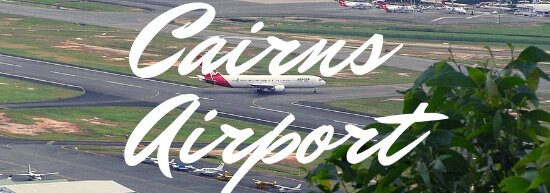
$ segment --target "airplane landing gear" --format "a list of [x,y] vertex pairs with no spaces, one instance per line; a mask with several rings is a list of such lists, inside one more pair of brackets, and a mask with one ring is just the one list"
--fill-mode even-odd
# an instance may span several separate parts
[[314,90],[314,93],[316,93],[317,89],[316,87]]

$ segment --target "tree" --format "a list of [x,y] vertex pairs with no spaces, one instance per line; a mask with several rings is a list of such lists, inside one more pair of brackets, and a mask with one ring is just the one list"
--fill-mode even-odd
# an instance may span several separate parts
[[[432,65],[415,81],[413,86],[404,92],[403,114],[412,113],[420,103],[429,102],[426,112],[445,114],[449,119],[432,122],[415,123],[395,142],[388,153],[388,156],[399,150],[427,131],[431,132],[428,138],[395,164],[386,167],[381,165],[375,156],[357,164],[349,164],[346,160],[346,153],[350,145],[341,147],[333,151],[332,155],[316,168],[308,172],[306,179],[324,192],[333,192],[343,187],[345,191],[364,192],[544,192],[550,192],[550,129],[542,123],[550,123],[550,113],[537,109],[539,102],[536,93],[540,79],[550,80],[547,74],[538,67],[537,63],[550,61],[550,55],[535,47],[529,47],[522,52],[517,59],[513,59],[505,68],[500,70],[489,68],[491,58],[475,67],[467,67],[455,63],[455,68],[445,61]],[[372,124],[365,128],[376,128],[382,138],[393,131],[394,125]],[[365,145],[365,149],[375,144],[371,142]]]

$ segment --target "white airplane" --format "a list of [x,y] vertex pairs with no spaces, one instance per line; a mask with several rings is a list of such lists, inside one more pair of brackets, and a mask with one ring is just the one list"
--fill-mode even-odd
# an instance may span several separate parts
[[32,171],[31,168],[30,163],[28,166],[28,173],[21,174],[17,174],[15,175],[24,176],[28,176],[29,178],[29,180],[43,180],[44,177],[48,175],[54,175],[59,174],[59,172],[49,173],[41,174],[33,173],[37,171]]
[[220,172],[223,172],[224,163],[221,163],[218,167],[214,168],[206,168],[196,169],[192,172],[195,173],[198,175],[200,174],[207,175],[212,175],[216,174]]
[[456,13],[466,15],[467,13],[467,11],[462,7],[455,7],[447,8],[445,1],[442,1],[442,4],[443,10],[447,10],[449,14],[454,13]]
[[294,187],[288,187],[279,185],[275,185],[273,186],[277,187],[279,192],[283,192],[287,193],[285,192],[301,191],[300,186],[301,188],[301,184],[297,185],[297,186],[293,188]]
[[158,163],[158,159],[157,158],[147,157],[146,156],[145,160],[142,161],[142,163],[147,163],[152,164],[156,162]]
[[[318,87],[325,85],[327,83],[321,78],[316,76],[306,75],[281,75],[277,76],[269,75],[221,75],[216,69],[210,73],[203,75],[197,75],[199,81],[204,82],[215,85],[232,88],[256,88],[258,92],[268,91],[277,92],[284,92],[288,88],[314,88],[314,93],[316,93]],[[197,58],[203,57],[200,54]]]
[[382,9],[383,9],[387,12],[402,12],[400,13],[409,12],[413,12],[415,9],[411,6],[404,6],[392,5],[388,5],[383,1],[379,1],[379,3]]
[[[169,165],[173,165],[176,164],[175,160],[173,159],[168,162]],[[158,164],[158,160],[155,160],[151,163],[157,167],[160,166]]]
[[339,0],[339,4],[344,7],[358,8],[361,9],[367,8],[371,8],[374,6],[370,3],[364,2],[355,2],[349,1]]

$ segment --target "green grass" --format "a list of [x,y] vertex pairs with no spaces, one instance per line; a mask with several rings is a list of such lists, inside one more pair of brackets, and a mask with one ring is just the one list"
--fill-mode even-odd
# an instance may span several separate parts
[[[152,108],[138,107],[71,107],[67,108],[45,108],[23,109],[10,109],[0,111],[14,123],[29,125],[36,124],[34,118],[47,118],[59,121],[73,123],[79,125],[79,131],[75,133],[58,133],[53,130],[49,133],[45,133],[34,136],[20,135],[13,134],[3,131],[3,135],[15,138],[39,140],[97,140],[120,141],[126,141],[126,136],[131,134],[135,127]],[[221,117],[217,117],[208,122],[204,122],[204,114],[194,113],[177,135],[174,141],[183,142],[195,128],[205,128],[206,130],[199,138],[197,142],[209,143],[220,137],[223,133],[219,127],[223,124],[228,124],[239,129],[252,128],[255,134],[245,142],[252,143],[273,129],[274,127],[230,119]],[[174,110],[161,119],[149,132],[143,140],[146,141],[153,141],[183,110]],[[101,124],[90,122],[96,118]],[[300,135],[305,136],[304,132],[298,132]],[[282,133],[288,133],[293,131],[287,130]],[[232,140],[225,140],[226,143]]]
[[14,79],[4,77],[0,76],[0,94],[0,103],[8,103],[29,102],[33,102],[51,100],[67,98],[75,97],[80,95],[84,92],[81,91],[66,89],[54,86],[47,85]]
[[383,116],[395,115],[402,114],[403,102],[401,97],[379,97],[377,98],[366,98],[356,99],[344,100],[332,101],[324,104],[334,107],[341,108],[348,110],[365,113],[378,115]]
[[13,1],[4,1],[1,3],[8,3],[20,5],[38,7],[55,8],[57,9],[62,8],[66,8],[79,10],[101,12],[126,12],[145,11],[139,8],[113,4],[107,3],[97,2],[82,0],[83,1],[77,0],[15,0]]
[[[378,97],[376,98],[367,98],[344,100],[333,101],[325,103],[325,104],[330,106],[358,112],[373,114],[383,116],[395,115],[402,114],[403,102],[401,97]],[[537,95],[540,99],[540,104],[538,108],[546,111],[550,111],[550,93],[538,93]]]
[[[128,64],[127,54],[138,32],[78,24],[49,20],[0,14],[0,34],[9,34],[0,37],[0,52],[5,53],[73,64],[86,67],[96,68],[128,74],[133,74]],[[349,71],[342,73],[340,77],[336,76],[325,78],[329,86],[352,86],[408,83],[414,80],[419,74],[418,72],[390,67],[380,66],[371,73],[359,77],[354,75]],[[163,60],[187,46],[184,56],[196,45],[203,40],[192,39],[178,40],[167,34],[158,34],[144,52],[149,55],[142,56],[140,63]],[[199,70],[185,76],[178,75],[177,68],[173,67],[156,78],[189,84],[207,86],[208,84],[201,83],[192,77],[196,74],[200,74]],[[262,60],[248,71],[247,74],[267,74],[269,63],[276,53],[272,53]],[[248,47],[246,52],[238,59],[237,65],[247,61],[263,50]],[[319,75],[319,63],[304,74]],[[295,68],[285,74],[299,74]],[[333,60],[332,65],[338,64],[341,60]],[[225,74],[225,68],[219,68],[220,72]],[[223,56],[218,54],[217,58]],[[226,48],[232,45],[226,45]]]

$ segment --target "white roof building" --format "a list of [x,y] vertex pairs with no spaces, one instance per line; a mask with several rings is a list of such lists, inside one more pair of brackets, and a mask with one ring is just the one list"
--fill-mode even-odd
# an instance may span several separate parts
[[66,182],[53,181],[55,182],[41,183],[26,183],[22,184],[2,185],[0,187],[0,193],[100,193],[133,193],[136,192],[116,182],[112,181],[76,181]]

